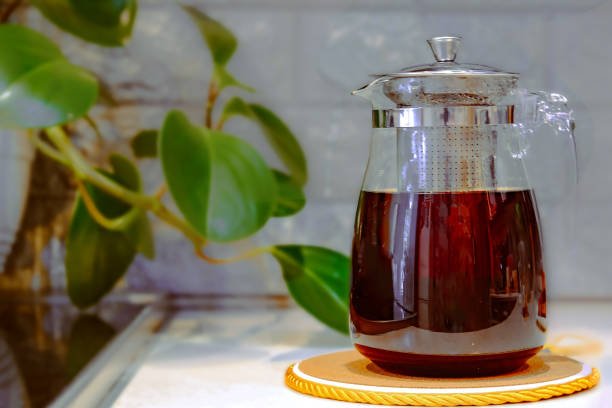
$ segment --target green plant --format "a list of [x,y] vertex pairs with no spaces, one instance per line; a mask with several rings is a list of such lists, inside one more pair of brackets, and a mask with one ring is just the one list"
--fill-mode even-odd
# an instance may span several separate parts
[[[251,235],[263,227],[271,217],[291,216],[301,210],[305,203],[303,187],[307,180],[307,166],[304,154],[296,138],[284,122],[274,113],[260,104],[248,102],[238,97],[230,98],[215,119],[214,111],[220,94],[228,88],[237,87],[252,92],[252,88],[240,82],[228,71],[227,66],[237,47],[237,39],[225,26],[192,7],[182,6],[198,27],[211,53],[213,66],[204,115],[204,126],[192,124],[181,111],[169,111],[160,130],[143,130],[132,139],[134,157],[161,160],[165,181],[154,193],[143,191],[137,166],[128,158],[115,154],[110,156],[105,168],[94,168],[65,132],[64,124],[83,119],[95,126],[87,114],[99,96],[98,82],[93,75],[69,62],[54,43],[41,34],[22,26],[0,25],[0,127],[28,129],[32,141],[38,150],[69,169],[74,176],[78,192],[67,240],[66,268],[69,295],[73,303],[84,309],[98,302],[125,273],[138,253],[154,259],[154,244],[148,217],[148,212],[183,233],[192,242],[196,255],[210,263],[232,262],[270,253],[279,263],[286,283],[296,302],[322,322],[341,332],[347,332],[347,320],[349,260],[345,255],[318,246],[280,245],[254,249],[229,259],[214,259],[204,252],[207,242],[231,242]],[[60,27],[84,39],[104,45],[119,46],[129,38],[137,7],[135,1],[99,0],[88,5],[72,0],[37,1],[31,2]],[[254,148],[242,139],[222,131],[226,122],[239,115],[253,121],[261,130],[284,165],[284,170],[271,168]],[[181,214],[171,211],[162,201],[167,189]]]

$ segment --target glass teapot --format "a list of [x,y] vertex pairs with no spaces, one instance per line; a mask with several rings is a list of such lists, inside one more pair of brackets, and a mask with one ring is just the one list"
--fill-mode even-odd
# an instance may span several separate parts
[[354,93],[372,101],[372,135],[369,159],[358,206],[353,243],[350,312],[352,340],[358,351],[382,368],[409,374],[443,376],[472,376],[496,374],[518,369],[543,347],[546,330],[546,295],[540,223],[532,177],[528,177],[529,140],[543,128],[551,128],[568,143],[575,164],[572,116],[562,95],[530,92],[517,88],[518,74],[480,65],[455,63],[460,37],[437,37],[428,41],[436,60],[433,64],[410,67],[399,72],[381,75]]

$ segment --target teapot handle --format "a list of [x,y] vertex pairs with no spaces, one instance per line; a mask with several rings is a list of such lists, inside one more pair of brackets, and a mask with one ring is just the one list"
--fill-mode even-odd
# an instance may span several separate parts
[[574,176],[572,182],[578,183],[579,171],[577,152],[575,138],[575,123],[572,110],[568,105],[566,96],[556,93],[550,93],[542,91],[529,92],[529,95],[535,98],[535,103],[531,105],[534,111],[532,112],[536,130],[540,125],[546,125],[552,128],[558,136],[565,137],[571,150],[571,156],[573,163]]

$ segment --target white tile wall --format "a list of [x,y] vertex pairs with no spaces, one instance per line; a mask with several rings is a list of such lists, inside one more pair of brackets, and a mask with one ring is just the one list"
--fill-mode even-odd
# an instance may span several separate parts
[[551,62],[550,67],[551,85],[565,91],[577,104],[584,105],[590,109],[609,103],[610,99],[610,68],[612,61],[612,54],[606,50],[610,49],[605,40],[610,36],[610,16],[612,12],[612,4],[608,1],[597,8],[576,13],[556,15],[552,22],[552,29],[555,34],[553,45],[554,51],[554,58]]
[[[298,217],[273,221],[265,230],[237,247],[272,242],[296,242],[327,245],[348,253],[356,196],[367,157],[369,129],[368,103],[348,95],[350,91],[368,80],[367,74],[431,61],[424,39],[434,35],[459,34],[465,36],[460,60],[487,64],[522,73],[522,84],[533,89],[550,89],[569,95],[578,118],[577,137],[582,176],[574,207],[565,203],[546,213],[559,217],[546,222],[549,286],[554,297],[612,296],[612,215],[609,210],[612,201],[611,168],[612,140],[607,130],[612,89],[612,55],[609,44],[612,33],[612,3],[604,0],[523,0],[510,2],[503,0],[356,0],[188,0],[231,27],[241,42],[230,69],[241,79],[259,89],[258,94],[245,96],[268,104],[287,120],[304,145],[310,165],[309,205]],[[140,127],[159,126],[165,110],[176,106],[187,110],[194,120],[199,120],[210,68],[209,57],[188,17],[172,2],[161,0],[143,0],[133,40],[125,49],[107,49],[88,45],[56,30],[32,11],[29,22],[58,39],[69,57],[102,75],[112,86],[121,101],[144,103],[147,107],[123,106],[111,112],[99,112],[99,117],[115,123],[113,132],[127,137]],[[230,267],[210,267],[193,258],[188,244],[159,225],[158,262],[140,261],[128,277],[133,286],[148,288],[160,286],[176,292],[284,292],[275,263],[266,258]],[[274,165],[280,164],[259,133],[243,121],[235,120],[226,129],[242,135],[257,146]],[[160,172],[148,167],[148,185],[154,185]],[[215,253],[234,252],[236,248],[214,248]],[[567,220],[574,216],[574,229]]]

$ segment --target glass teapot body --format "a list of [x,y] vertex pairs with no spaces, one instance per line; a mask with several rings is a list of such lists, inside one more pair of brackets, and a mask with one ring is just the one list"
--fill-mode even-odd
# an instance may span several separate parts
[[[545,320],[545,282],[539,221],[534,192],[530,187],[522,161],[516,155],[517,127],[510,125],[485,125],[477,127],[385,128],[374,129],[371,152],[358,207],[352,256],[351,325],[354,343],[361,352],[384,367],[396,364],[420,371],[432,369],[432,374],[441,374],[432,361],[451,359],[445,365],[456,365],[460,373],[468,367],[466,359],[475,359],[474,375],[503,369],[505,362],[513,369],[539,350],[544,342]],[[486,365],[482,359],[485,354],[489,360]]]
[[[453,76],[446,78],[445,92],[424,92],[416,86],[424,82],[402,77],[380,78],[364,88],[373,103],[371,149],[358,206],[352,252],[352,279],[350,299],[351,332],[354,345],[362,354],[385,369],[422,375],[449,376],[490,375],[517,369],[543,347],[546,329],[546,295],[541,233],[536,198],[525,163],[528,141],[542,124],[550,124],[571,135],[572,123],[562,98],[510,89],[492,75],[485,78],[485,93],[448,92],[448,84],[460,80]],[[512,85],[516,82],[514,77],[502,77]],[[439,85],[433,80],[429,87]]]

